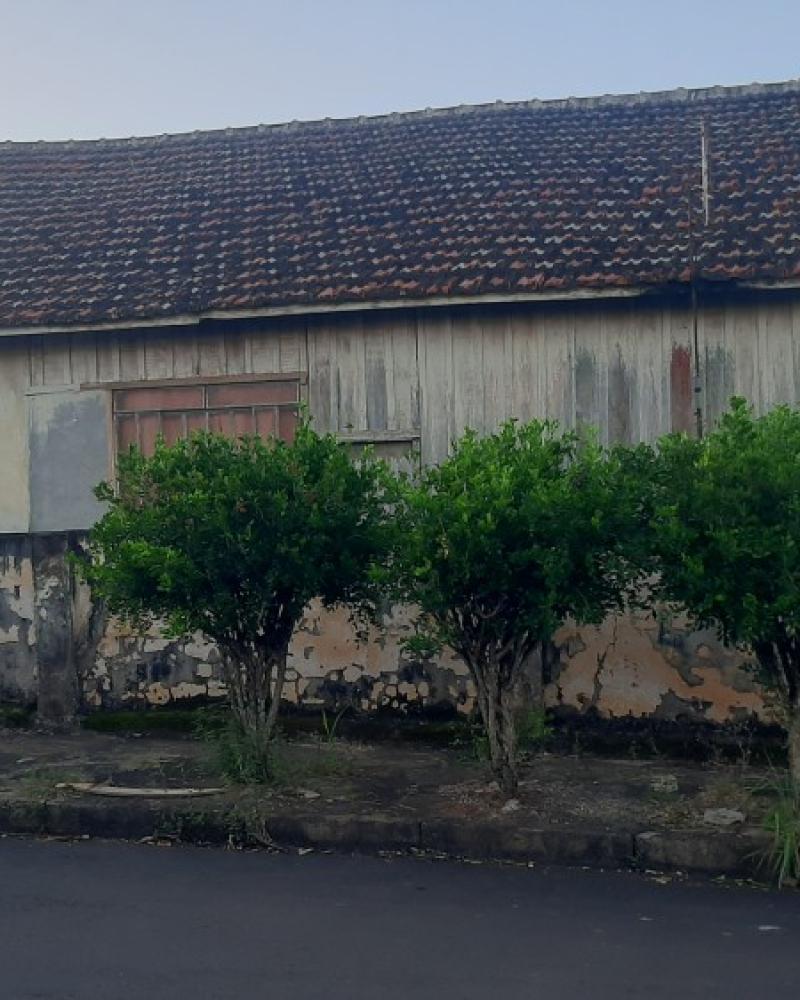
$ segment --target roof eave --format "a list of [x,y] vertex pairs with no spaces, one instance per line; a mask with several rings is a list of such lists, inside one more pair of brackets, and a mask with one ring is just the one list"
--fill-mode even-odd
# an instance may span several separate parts
[[[0,337],[127,330],[195,326],[207,321],[216,321],[309,316],[341,313],[501,304],[627,299],[658,295],[668,290],[666,285],[631,285],[605,288],[588,288],[510,293],[494,293],[455,297],[443,296],[414,299],[410,298],[366,300],[354,300],[337,303],[291,304],[233,309],[213,309],[195,313],[161,317],[140,317],[91,323],[51,324],[9,327],[0,327]],[[742,280],[730,283],[742,289],[762,291],[787,291],[800,289],[800,277],[780,279]]]
[[800,277],[793,278],[775,279],[773,280],[767,279],[744,281],[740,281],[740,287],[748,289],[759,290],[770,290],[779,291],[800,289]]
[[455,297],[445,296],[414,299],[410,298],[365,300],[354,300],[337,303],[292,304],[236,309],[213,309],[195,313],[161,317],[133,317],[123,320],[113,320],[90,323],[51,324],[9,327],[0,327],[0,337],[123,330],[197,325],[206,321],[234,320],[391,310],[466,306],[472,305],[507,304],[584,300],[633,298],[656,294],[663,289],[658,286],[632,285],[607,288],[589,288],[511,293],[494,293]]

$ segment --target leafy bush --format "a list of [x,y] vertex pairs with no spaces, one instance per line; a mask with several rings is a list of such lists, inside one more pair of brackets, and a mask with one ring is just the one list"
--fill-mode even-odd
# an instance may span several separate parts
[[401,481],[393,568],[402,596],[419,607],[418,633],[408,646],[418,654],[430,654],[447,645],[466,662],[474,682],[494,773],[505,793],[513,794],[517,786],[518,720],[524,708],[520,701],[524,668],[532,653],[548,641],[567,618],[594,623],[622,605],[631,593],[636,570],[632,550],[642,522],[637,453],[620,449],[609,452],[552,423],[538,421],[525,425],[507,422],[496,434],[482,438],[468,431],[441,466],[424,471],[417,482]]
[[656,596],[687,609],[699,626],[716,628],[725,641],[753,649],[761,682],[774,696],[785,718],[791,770],[796,783],[800,783],[800,411],[783,405],[758,418],[743,399],[735,399],[717,428],[701,441],[676,434],[661,440],[653,467],[652,569],[660,576],[655,587]]
[[376,614],[378,596],[371,567],[383,558],[387,542],[384,503],[384,467],[365,454],[355,463],[331,435],[318,435],[304,421],[291,444],[247,438],[235,440],[202,432],[168,447],[160,441],[151,458],[134,449],[119,459],[118,484],[101,483],[95,493],[109,508],[91,533],[89,558],[80,565],[87,580],[111,612],[141,628],[157,624],[170,637],[200,632],[219,647],[231,705],[250,757],[267,753],[278,713],[292,635],[308,602],[317,597],[325,606],[346,605],[360,618]]
[[543,749],[548,743],[553,735],[553,727],[548,717],[546,710],[542,708],[531,708],[522,715],[519,725],[519,738],[520,746],[525,750],[535,752]]

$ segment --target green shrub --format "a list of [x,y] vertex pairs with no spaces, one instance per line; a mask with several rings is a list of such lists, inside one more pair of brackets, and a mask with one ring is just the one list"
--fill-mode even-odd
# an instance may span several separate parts
[[542,708],[532,708],[524,713],[519,724],[519,739],[521,748],[530,752],[535,752],[543,749],[549,742],[553,734],[553,728],[546,710]]
[[654,595],[687,611],[700,627],[715,627],[724,641],[752,649],[757,657],[759,679],[774,698],[783,715],[787,731],[790,766],[795,784],[800,784],[800,410],[783,405],[758,418],[743,399],[735,399],[715,430],[702,440],[674,434],[661,440],[653,464],[651,568],[658,577]]
[[[283,688],[290,640],[307,604],[316,597],[326,606],[344,605],[364,619],[377,613],[378,596],[371,569],[385,556],[387,524],[384,502],[384,467],[366,453],[355,463],[331,435],[318,435],[303,421],[292,443],[254,438],[234,440],[202,432],[168,447],[160,440],[151,458],[134,449],[119,458],[118,483],[99,485],[95,495],[109,507],[91,533],[89,557],[79,563],[81,571],[110,611],[140,628],[156,624],[170,637],[200,632],[219,648],[231,706],[240,730],[230,736],[233,771],[261,774],[268,756]],[[236,757],[256,762],[239,768]]]
[[487,438],[468,431],[441,465],[424,471],[416,482],[401,481],[397,509],[397,531],[393,566],[401,596],[421,609],[415,637],[406,645],[416,655],[429,655],[448,645],[464,660],[474,681],[494,775],[507,795],[517,788],[518,725],[523,674],[533,654],[544,646],[568,617],[580,622],[596,622],[625,603],[632,592],[637,562],[632,556],[642,516],[637,452],[617,449],[610,452],[550,422],[535,421],[524,426],[511,421]]

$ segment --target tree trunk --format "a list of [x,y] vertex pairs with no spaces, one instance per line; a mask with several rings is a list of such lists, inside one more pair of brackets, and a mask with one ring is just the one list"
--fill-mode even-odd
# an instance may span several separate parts
[[266,749],[274,734],[286,673],[288,651],[287,647],[277,651],[263,652],[229,651],[224,658],[225,674],[232,712],[242,729],[253,741],[254,746]]
[[273,660],[275,668],[274,684],[269,695],[270,699],[269,708],[266,719],[266,739],[269,740],[273,737],[279,711],[286,674],[288,653],[287,647],[274,655]]
[[787,743],[790,775],[796,789],[800,790],[800,708],[795,708],[787,712]]
[[503,793],[509,797],[515,796],[518,790],[517,751],[516,700],[514,687],[502,684],[496,665],[489,665],[484,669],[474,669],[473,674],[478,690],[478,704],[487,734],[491,770]]
[[800,641],[783,628],[779,632],[777,641],[754,643],[754,649],[765,678],[765,685],[778,697],[784,716],[787,738],[787,747],[790,776],[795,787],[800,791]]

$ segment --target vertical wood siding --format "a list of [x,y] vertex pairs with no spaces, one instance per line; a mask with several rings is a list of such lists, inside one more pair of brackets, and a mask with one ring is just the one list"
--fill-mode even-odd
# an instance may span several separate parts
[[0,340],[0,533],[7,532],[21,533],[28,530],[29,520],[29,490],[28,483],[29,461],[29,448],[28,419],[25,393],[30,376],[30,361],[26,344],[23,340],[15,338]]
[[[537,417],[553,417],[569,428],[585,423],[598,427],[603,442],[651,440],[673,430],[695,430],[695,362],[691,318],[687,308],[631,302],[618,305],[545,306],[510,309],[420,313],[417,323],[423,460],[437,462],[446,455],[450,442],[469,425],[486,433],[510,415],[525,420]],[[781,402],[800,403],[800,295],[794,300],[765,298],[702,309],[699,320],[700,401],[706,426],[713,425],[735,394],[744,395],[761,412]]]
[[308,323],[309,408],[317,427],[335,432],[379,432],[418,433],[420,425],[418,360],[417,355],[418,333],[415,315],[411,311],[404,313],[368,314],[364,316],[350,316],[315,318]]
[[654,437],[691,420],[693,401],[688,316],[674,309],[624,305],[612,308],[555,306],[474,310],[467,319],[456,312],[421,312],[418,323],[423,460],[434,463],[446,455],[450,442],[468,426],[487,432],[511,416],[524,420],[549,416],[567,426],[592,425],[598,427],[603,441],[635,441]]
[[[628,301],[617,304],[595,303],[429,309],[337,315],[202,328],[28,337],[29,387],[233,374],[308,371],[308,405],[318,428],[344,434],[420,437],[423,462],[438,462],[467,426],[486,432],[508,418],[553,417],[566,426],[596,425],[604,442],[650,440],[667,431],[694,429],[694,349],[689,311],[678,305]],[[701,309],[698,331],[703,412],[706,426],[713,424],[734,393],[744,395],[761,410],[781,402],[797,403],[800,392],[800,298],[764,296]]]
[[298,372],[307,370],[305,325],[303,321],[292,320],[279,324],[273,323],[263,328],[230,327],[198,332],[188,328],[177,327],[156,331],[129,331],[88,334],[37,336],[28,339],[30,384],[31,388],[75,385],[100,382],[138,381],[205,376]]

